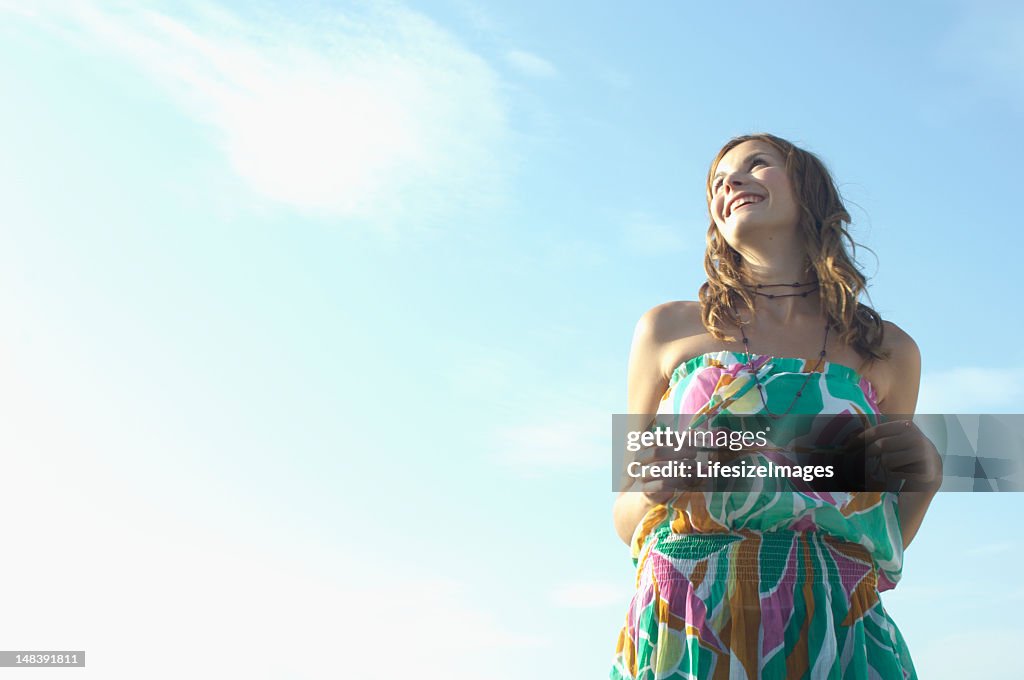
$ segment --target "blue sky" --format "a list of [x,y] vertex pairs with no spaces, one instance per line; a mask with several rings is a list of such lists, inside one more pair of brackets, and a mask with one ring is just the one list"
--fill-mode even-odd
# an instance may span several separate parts
[[[1012,3],[799,3],[744,5],[468,2],[215,4],[75,2],[16,3],[0,1],[0,137],[0,311],[4,319],[0,436],[8,482],[0,499],[12,557],[1,566],[8,614],[0,624],[4,649],[86,649],[94,677],[179,677],[190,668],[268,678],[377,677],[512,678],[605,677],[633,583],[628,552],[612,531],[608,485],[610,414],[625,410],[625,365],[633,324],[646,309],[668,299],[693,299],[703,278],[704,174],[719,145],[738,133],[770,131],[816,151],[832,169],[853,214],[863,260],[875,308],[916,337],[924,358],[920,412],[1024,412],[1024,367],[1014,262],[1020,249],[1018,132],[1024,105],[1024,11]],[[1009,677],[1020,626],[1021,494],[941,494],[906,557],[904,581],[883,599],[907,639],[923,678]],[[172,640],[173,658],[152,667]]]

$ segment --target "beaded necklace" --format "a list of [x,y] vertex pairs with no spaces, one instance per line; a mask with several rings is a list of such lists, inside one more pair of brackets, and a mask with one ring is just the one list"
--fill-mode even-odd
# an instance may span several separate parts
[[[809,283],[801,283],[797,282],[792,284],[756,284],[755,294],[761,296],[771,299],[793,297],[800,297],[805,298],[811,293],[815,291],[819,288],[819,284],[813,282]],[[796,292],[784,294],[778,293],[769,293],[763,292],[759,289],[773,287],[787,286],[793,288],[805,286],[813,286],[802,292]]]
[[819,359],[814,369],[808,373],[803,383],[796,393],[789,407],[782,413],[777,414],[770,411],[768,407],[764,391],[764,387],[752,365],[749,341],[745,330],[741,328],[742,340],[746,357],[746,366],[753,376],[766,414],[772,418],[777,419],[789,414],[793,409],[812,377],[820,372],[825,362],[827,342],[831,325],[826,324],[823,344],[819,355]]

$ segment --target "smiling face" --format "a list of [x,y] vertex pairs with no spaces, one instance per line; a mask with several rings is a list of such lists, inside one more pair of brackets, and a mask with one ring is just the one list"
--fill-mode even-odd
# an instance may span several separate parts
[[747,140],[728,150],[713,169],[709,190],[709,209],[712,218],[722,236],[737,251],[744,240],[765,238],[772,240],[778,237],[791,238],[797,235],[799,208],[783,157],[778,149],[770,143],[759,140]]

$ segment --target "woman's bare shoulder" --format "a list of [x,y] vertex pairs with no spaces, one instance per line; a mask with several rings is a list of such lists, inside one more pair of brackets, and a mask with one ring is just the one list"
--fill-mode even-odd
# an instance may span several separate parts
[[670,301],[655,306],[645,312],[638,322],[637,329],[662,344],[671,342],[681,337],[685,337],[703,328],[699,303],[695,301]]
[[679,345],[705,332],[701,318],[700,303],[693,301],[671,301],[653,307],[643,314],[637,324],[634,340],[634,349],[641,349],[648,358],[652,367],[656,366],[663,378],[672,371],[671,367],[678,363],[676,357],[687,350]]
[[901,353],[916,350],[917,346],[913,338],[904,330],[892,321],[887,320],[883,320],[883,348],[893,352]]
[[912,336],[892,321],[883,320],[882,350],[886,357],[881,363],[887,372],[897,375],[905,374],[908,370],[915,371],[920,369],[920,350]]
[[888,412],[912,413],[916,404],[921,374],[921,356],[919,347],[911,335],[891,321],[885,320],[883,324],[883,336],[882,349],[887,358],[876,363],[874,381],[879,391],[880,403],[886,404]]

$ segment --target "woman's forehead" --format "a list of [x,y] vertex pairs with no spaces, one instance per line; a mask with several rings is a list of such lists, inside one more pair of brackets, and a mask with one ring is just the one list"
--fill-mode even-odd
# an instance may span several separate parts
[[776,158],[780,157],[777,149],[770,143],[760,140],[748,140],[739,144],[731,149],[721,158],[716,166],[715,171],[730,169],[734,168],[740,165],[752,155],[762,153],[770,155]]

